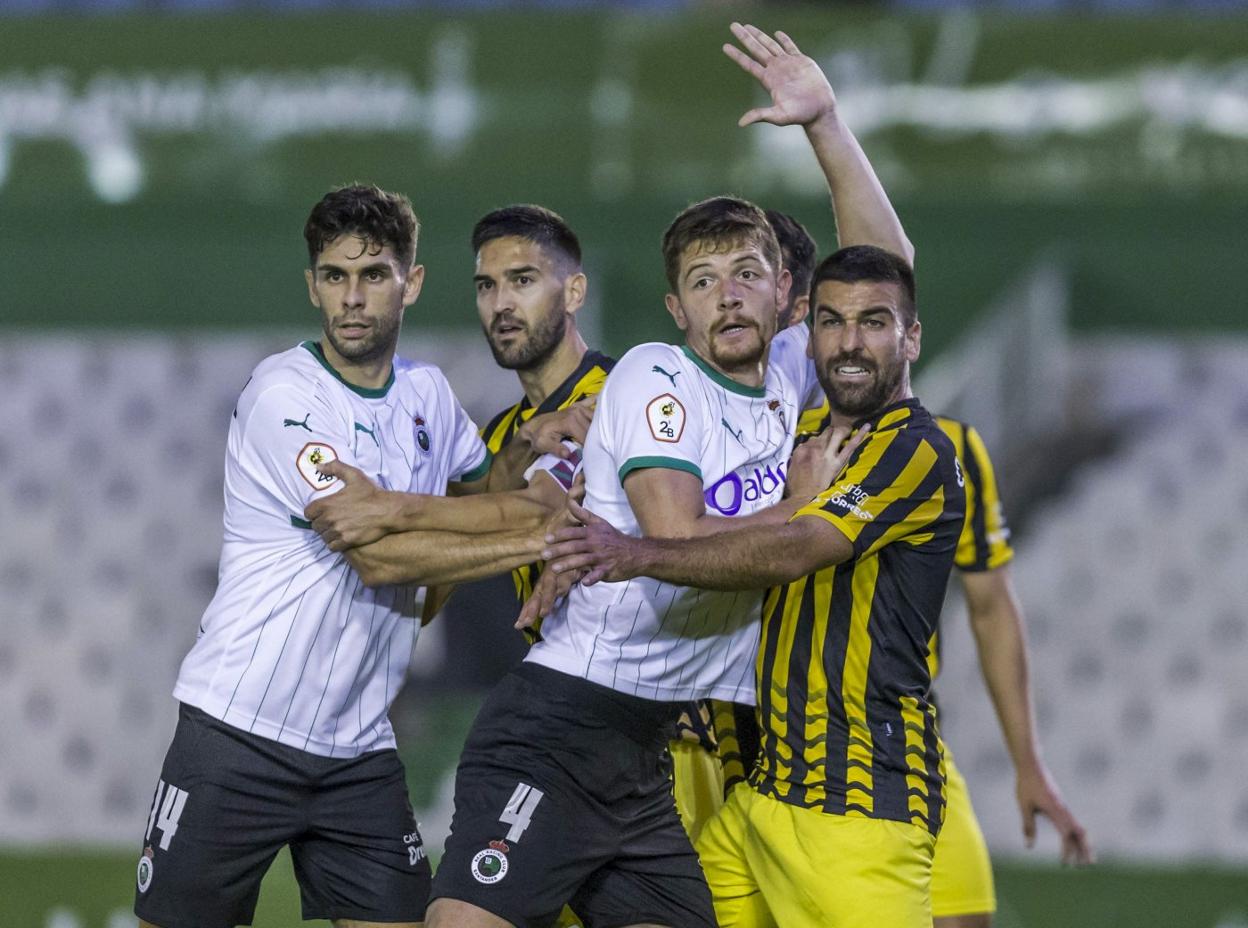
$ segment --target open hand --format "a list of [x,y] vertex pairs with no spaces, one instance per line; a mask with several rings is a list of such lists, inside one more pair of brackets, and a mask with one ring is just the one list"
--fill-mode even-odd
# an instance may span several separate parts
[[527,442],[537,455],[552,454],[562,459],[569,459],[573,452],[563,444],[565,439],[584,445],[596,406],[597,396],[591,396],[574,403],[563,409],[534,416],[518,429],[518,437]]
[[391,505],[386,493],[371,482],[363,472],[340,461],[331,461],[319,465],[318,469],[322,474],[338,478],[344,486],[338,493],[316,499],[305,508],[305,516],[330,549],[338,552],[375,542],[389,533],[388,523],[391,516]]
[[836,100],[833,90],[817,63],[808,56],[804,55],[789,36],[783,32],[776,32],[774,38],[755,26],[732,23],[731,31],[746,51],[731,44],[723,45],[724,53],[758,80],[771,96],[772,106],[749,110],[738,122],[742,127],[758,122],[766,122],[777,126],[810,124],[835,110]]
[[581,583],[587,587],[602,580],[621,581],[637,576],[637,555],[643,543],[640,539],[621,533],[609,523],[578,504],[573,498],[569,497],[568,512],[581,524],[557,529],[546,537],[547,546],[542,553],[547,572],[554,573],[574,572],[581,576]]
[[831,486],[870,432],[870,425],[863,425],[852,433],[847,426],[828,427],[824,431],[796,447],[790,460],[786,482],[786,497],[812,499]]
[[1084,828],[1071,812],[1045,770],[1041,768],[1032,775],[1019,777],[1016,786],[1016,794],[1022,816],[1023,831],[1027,846],[1033,847],[1036,834],[1036,814],[1044,815],[1050,820],[1058,832],[1062,842],[1061,859],[1064,864],[1080,866],[1094,863],[1094,856]]

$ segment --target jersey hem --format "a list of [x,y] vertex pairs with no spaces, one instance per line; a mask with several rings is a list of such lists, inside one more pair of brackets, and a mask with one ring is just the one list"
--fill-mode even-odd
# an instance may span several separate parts
[[375,750],[395,749],[397,745],[393,734],[366,744],[350,743],[329,743],[310,738],[306,732],[296,732],[259,719],[249,719],[244,713],[237,711],[225,711],[215,700],[195,697],[184,686],[176,685],[173,692],[174,698],[185,704],[195,707],[222,722],[241,731],[300,750],[306,753],[331,758],[350,759]]
[[714,699],[754,706],[756,702],[752,674],[749,684],[744,687],[737,687],[727,684],[720,684],[710,687],[697,688],[688,686],[666,687],[633,679],[622,679],[613,671],[590,666],[587,670],[583,659],[574,660],[551,653],[536,646],[526,654],[524,660],[573,676],[581,678],[624,694],[661,702],[682,702],[701,699]]

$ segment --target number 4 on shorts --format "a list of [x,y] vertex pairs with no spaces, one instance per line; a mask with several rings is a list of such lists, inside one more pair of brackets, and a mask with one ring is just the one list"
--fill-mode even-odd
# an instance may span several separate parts
[[517,842],[531,823],[532,815],[544,795],[542,791],[521,782],[517,786],[499,819],[503,823],[512,826],[504,839],[508,842]]
[[167,786],[163,780],[159,780],[149,817],[148,825],[144,840],[147,842],[151,840],[153,829],[157,828],[161,831],[160,850],[167,850],[178,828],[178,822],[185,806],[189,793],[171,784]]

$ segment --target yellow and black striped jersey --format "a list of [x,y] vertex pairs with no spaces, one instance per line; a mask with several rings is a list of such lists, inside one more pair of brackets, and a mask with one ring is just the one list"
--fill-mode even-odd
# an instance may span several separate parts
[[[597,395],[601,390],[609,373],[615,364],[615,360],[599,352],[590,350],[586,352],[577,368],[538,406],[531,405],[526,396],[519,402],[497,414],[481,431],[481,436],[492,454],[496,454],[509,443],[522,425],[534,416],[563,409],[584,398]],[[513,570],[513,578],[518,598],[522,602],[529,597],[538,572],[534,564]]]
[[830,414],[830,405],[825,398],[822,405],[804,410],[800,413],[797,431],[797,435],[814,434],[820,432],[828,423],[828,418]]
[[[936,416],[936,422],[953,443],[964,473],[966,500],[966,515],[955,558],[955,567],[964,572],[982,572],[1003,566],[1013,560],[1014,552],[1009,542],[1010,533],[1001,502],[992,461],[978,432],[968,424],[945,416]],[[938,627],[929,645],[929,670],[934,681],[940,670],[942,641]]]
[[928,643],[935,629],[965,516],[964,478],[952,442],[915,399],[889,406],[872,420],[872,431],[832,485],[793,517],[822,517],[843,532],[853,545],[853,557],[769,592],[766,598],[757,670],[758,710],[762,729],[760,761],[750,780],[760,792],[791,803],[832,813],[916,822],[936,834],[944,814],[944,764],[934,708],[929,702]]
[[[979,434],[971,425],[949,417],[935,416],[936,423],[952,441],[963,469],[966,498],[966,516],[955,559],[955,567],[964,572],[981,572],[998,568],[1010,562],[1014,555],[1010,540],[1010,532],[1002,505],[992,461]],[[821,407],[814,407],[803,412],[799,421],[798,435],[818,433],[828,426],[829,407],[826,401]],[[935,679],[939,672],[941,643],[938,628],[929,647],[931,676]]]
[[981,572],[997,568],[1011,561],[1015,554],[1009,542],[1010,532],[1002,506],[992,461],[978,432],[969,424],[943,416],[937,416],[935,421],[951,440],[962,466],[966,485],[966,516],[955,559],[956,566],[962,571]]

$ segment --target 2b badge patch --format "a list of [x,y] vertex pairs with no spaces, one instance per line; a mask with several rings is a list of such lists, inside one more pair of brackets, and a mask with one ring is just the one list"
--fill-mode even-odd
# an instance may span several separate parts
[[686,419],[686,411],[678,399],[669,392],[652,399],[646,407],[647,422],[653,437],[659,442],[675,443],[679,441],[683,433]]
[[329,445],[322,442],[309,442],[303,446],[297,457],[296,463],[300,474],[308,484],[312,486],[314,490],[325,490],[336,482],[337,478],[320,474],[317,468],[322,464],[338,460],[337,452]]

